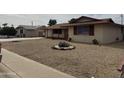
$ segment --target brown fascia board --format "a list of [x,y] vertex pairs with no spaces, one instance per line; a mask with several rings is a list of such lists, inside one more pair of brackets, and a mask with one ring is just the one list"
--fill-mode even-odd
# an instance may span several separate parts
[[67,29],[67,27],[63,26],[57,28],[56,27],[54,28],[50,27],[52,28],[47,28],[44,30],[56,29]]
[[114,22],[111,18],[107,18],[105,19],[101,19],[99,20],[105,21],[106,19],[106,21],[114,23]]
[[62,26],[70,23],[60,23],[62,24],[58,24],[51,26],[46,27],[46,29],[66,29],[66,28]]
[[92,23],[94,22],[90,23],[92,22],[86,23],[80,23],[74,24],[76,23],[72,24],[71,24],[63,26],[64,27],[77,26],[85,25],[89,25],[102,24],[110,24],[121,27],[124,27],[124,25],[119,24],[110,22],[104,21],[100,22],[96,22]]
[[110,23],[112,22],[109,22],[105,20],[106,21],[97,21],[93,22],[95,21],[91,22],[79,23],[74,23],[63,25],[63,27],[73,26],[84,25],[92,25],[97,24],[101,24],[105,23],[103,24]]

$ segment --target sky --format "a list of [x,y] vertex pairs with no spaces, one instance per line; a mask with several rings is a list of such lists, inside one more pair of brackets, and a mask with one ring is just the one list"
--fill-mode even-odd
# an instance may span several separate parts
[[3,23],[8,23],[8,25],[9,25],[13,24],[16,28],[18,25],[31,25],[31,24],[33,20],[33,25],[37,25],[35,26],[41,25],[39,26],[43,25],[47,25],[50,18],[51,19],[56,19],[57,21],[57,23],[63,23],[67,22],[72,18],[77,18],[81,16],[86,16],[96,18],[111,18],[117,23],[121,23],[121,18],[119,14],[0,14],[0,25],[2,26]]

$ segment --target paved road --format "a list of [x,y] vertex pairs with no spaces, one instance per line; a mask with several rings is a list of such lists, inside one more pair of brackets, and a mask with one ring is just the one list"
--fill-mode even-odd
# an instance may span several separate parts
[[21,56],[12,52],[9,51],[5,49],[2,49],[2,56],[3,54],[2,62],[13,71],[20,77],[29,78],[73,78],[73,76],[69,75],[54,69],[45,65],[41,64],[37,62]]
[[0,42],[6,42],[17,41],[30,40],[38,39],[42,39],[44,37],[33,37],[31,38],[10,38],[4,39],[0,39]]

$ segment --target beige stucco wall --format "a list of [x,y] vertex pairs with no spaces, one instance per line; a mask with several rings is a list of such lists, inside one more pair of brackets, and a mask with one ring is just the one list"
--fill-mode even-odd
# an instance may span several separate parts
[[121,27],[115,25],[107,24],[105,25],[103,25],[103,35],[104,37],[102,43],[106,43],[117,42],[116,38],[120,38],[119,39],[120,42],[123,38],[123,36],[121,32]]
[[94,38],[94,36],[82,35],[74,35],[74,31],[73,27],[69,27],[68,32],[69,30],[69,38],[73,39],[72,40],[72,41],[77,42],[83,42],[88,43],[92,43],[92,41]]
[[74,35],[73,32],[74,34],[73,27],[69,27],[69,38],[73,39],[72,40],[72,41],[79,42],[92,43],[93,38],[94,39],[98,40],[99,43],[104,44],[109,43],[116,42],[116,38],[118,37],[120,42],[122,39],[121,28],[118,26],[113,25],[109,24],[97,24],[99,25],[95,25],[94,28],[94,33],[95,35],[94,36],[82,35]]
[[103,24],[97,24],[99,25],[94,25],[94,35],[95,33],[94,38],[95,39],[100,43],[104,42],[103,41],[103,36],[104,38],[103,33]]

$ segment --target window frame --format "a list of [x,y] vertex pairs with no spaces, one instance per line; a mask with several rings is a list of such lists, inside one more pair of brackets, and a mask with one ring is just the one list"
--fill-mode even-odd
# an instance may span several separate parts
[[80,34],[78,31],[78,27],[81,27],[79,26],[74,26],[74,33],[72,34],[77,35],[83,35],[94,36],[95,35],[94,32],[94,25],[88,25],[86,26],[81,26],[84,27],[89,27],[88,30],[89,28],[88,34]]

